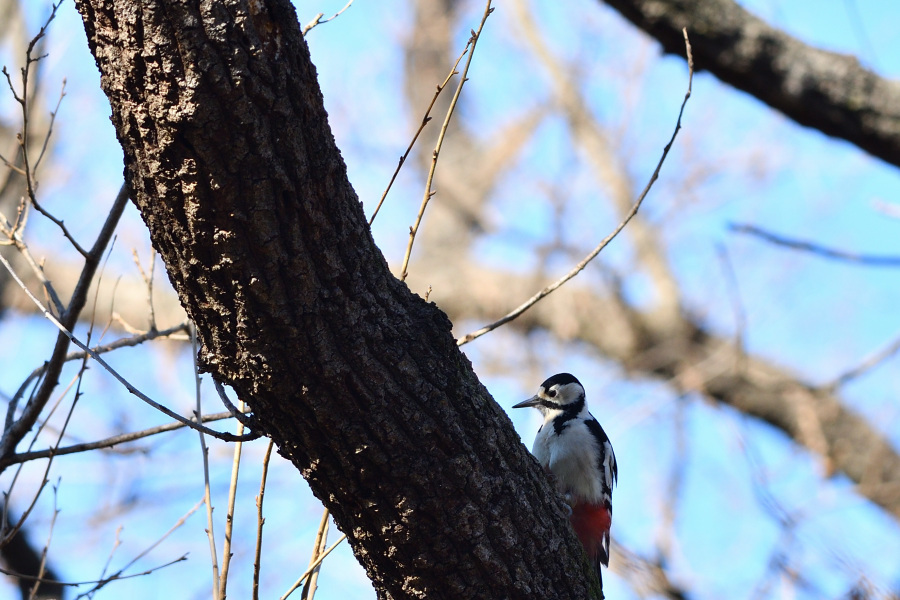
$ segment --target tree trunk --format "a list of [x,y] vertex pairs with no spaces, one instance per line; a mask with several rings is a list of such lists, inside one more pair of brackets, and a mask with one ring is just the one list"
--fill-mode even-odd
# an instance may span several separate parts
[[253,409],[257,426],[302,473],[348,537],[381,598],[583,598],[600,595],[578,543],[568,527],[561,502],[516,435],[507,417],[478,381],[450,334],[450,323],[442,312],[413,294],[390,273],[374,242],[328,125],[315,73],[293,9],[287,0],[201,2],[197,0],[80,0],[77,4],[112,107],[113,120],[125,155],[127,183],[184,306],[199,331],[202,367],[233,387]]

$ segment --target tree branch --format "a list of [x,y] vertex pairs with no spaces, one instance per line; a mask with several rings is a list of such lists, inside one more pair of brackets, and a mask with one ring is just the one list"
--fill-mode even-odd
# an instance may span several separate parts
[[865,266],[886,267],[900,267],[900,256],[872,255],[843,251],[830,248],[811,242],[789,238],[775,234],[758,227],[747,224],[731,224],[730,229],[735,232],[750,235],[766,241],[775,245],[817,255],[823,258],[860,264]]
[[[85,264],[68,306],[57,321],[48,311],[42,309],[46,316],[56,323],[60,330],[42,382],[33,397],[25,407],[20,418],[4,429],[0,444],[0,457],[4,457],[14,452],[16,446],[33,426],[50,397],[57,384],[59,375],[66,360],[66,355],[70,341],[70,332],[76,323],[86,302],[88,291],[104,252],[118,223],[128,199],[127,186],[123,184],[90,251],[85,254]],[[8,262],[0,255],[3,263],[12,276],[30,297],[31,294],[14,272]],[[41,305],[35,298],[36,304]]]
[[464,336],[457,342],[461,346],[515,319],[580,273],[625,227],[638,212],[640,207],[659,175],[660,171],[681,127],[681,122],[685,107],[691,95],[693,75],[693,63],[691,53],[691,47],[686,29],[683,33],[686,53],[689,68],[687,89],[681,105],[673,132],[655,168],[643,190],[617,227],[609,234],[583,259],[561,278],[552,284],[546,287],[500,319]]
[[[60,448],[24,452],[12,455],[0,462],[3,467],[13,464],[21,463],[33,460],[79,453],[97,449],[111,448],[118,445],[166,432],[173,431],[187,427],[184,423],[174,422],[134,432],[117,435],[93,442],[82,443]],[[233,417],[230,412],[213,413],[202,415],[201,422],[211,422]]]
[[863,67],[855,57],[826,51],[810,46],[762,21],[731,0],[603,0],[630,21],[660,42],[667,53],[681,54],[681,28],[688,29],[694,49],[697,69],[709,71],[723,81],[754,96],[798,123],[853,143],[861,149],[895,166],[900,166],[900,82],[885,79]]

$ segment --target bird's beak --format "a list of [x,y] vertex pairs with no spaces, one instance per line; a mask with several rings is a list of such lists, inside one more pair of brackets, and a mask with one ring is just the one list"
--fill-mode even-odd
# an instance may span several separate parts
[[512,408],[516,408],[533,407],[537,406],[540,402],[540,398],[536,395],[532,397],[513,406]]

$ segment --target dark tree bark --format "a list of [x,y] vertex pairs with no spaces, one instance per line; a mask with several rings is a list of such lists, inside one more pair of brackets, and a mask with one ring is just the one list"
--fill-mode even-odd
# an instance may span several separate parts
[[314,70],[293,9],[287,0],[200,2],[196,0],[80,0],[77,4],[112,107],[113,121],[125,154],[127,182],[181,300],[200,333],[202,366],[235,389],[253,409],[257,426],[302,473],[351,542],[381,598],[584,598],[598,595],[580,547],[568,527],[560,501],[519,440],[508,419],[476,378],[467,359],[457,350],[445,314],[413,294],[390,273],[373,240],[329,128]]
[[732,0],[603,0],[634,24],[658,40],[666,52],[684,56],[683,27],[688,28],[696,68],[708,70],[721,80],[752,95],[797,122],[850,142],[869,153],[893,165],[900,166],[900,82],[885,79],[863,67],[855,57],[822,50],[805,44],[780,30],[774,28],[745,10]]

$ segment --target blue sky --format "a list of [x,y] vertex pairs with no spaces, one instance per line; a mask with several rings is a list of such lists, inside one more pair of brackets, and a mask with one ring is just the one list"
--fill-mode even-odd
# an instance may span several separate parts
[[[689,306],[716,333],[733,334],[735,320],[718,253],[724,247],[732,261],[747,321],[747,350],[790,367],[812,384],[828,381],[900,335],[899,285],[896,271],[848,266],[785,251],[729,232],[729,222],[749,222],[786,235],[859,252],[897,254],[900,223],[877,210],[876,201],[897,203],[898,171],[841,142],[801,127],[703,73],[696,76],[681,135],[641,213],[658,225]],[[662,536],[667,487],[675,463],[685,467],[673,541],[672,577],[702,598],[838,597],[857,576],[865,575],[879,591],[900,585],[898,522],[859,497],[841,476],[825,480],[821,463],[766,426],[693,397],[677,398],[664,383],[632,379],[588,350],[535,334],[528,342],[501,330],[464,349],[504,409],[531,394],[542,378],[526,382],[512,366],[529,364],[535,346],[545,375],[570,370],[587,385],[590,404],[615,444],[620,470],[613,534],[631,549],[651,556]],[[153,542],[201,498],[197,436],[185,433],[147,441],[140,454],[62,457],[55,462],[50,480],[61,481],[51,553],[67,581],[96,578],[122,525],[113,565],[121,565]],[[422,109],[407,106],[402,94],[402,45],[411,21],[405,2],[357,0],[343,16],[314,30],[309,38],[333,129],[358,194],[369,212],[390,177]],[[541,5],[539,22],[554,53],[576,63],[584,92],[600,122],[624,128],[629,172],[643,184],[671,133],[686,83],[685,62],[673,57],[658,58],[658,48],[599,2],[579,0],[565,7]],[[68,90],[59,115],[53,171],[40,190],[45,202],[82,239],[89,239],[121,183],[122,159],[74,5],[66,1],[52,27],[45,85],[53,96],[65,76]],[[614,217],[597,200],[596,183],[557,120],[547,119],[493,200],[499,227],[478,247],[486,262],[523,269],[535,264],[534,246],[546,234],[547,202],[535,183],[565,174],[571,198],[566,217],[584,225],[572,231],[575,243],[588,249],[612,227]],[[511,12],[500,1],[478,47],[464,95],[465,127],[486,137],[521,111],[548,99],[547,79],[517,32]],[[761,0],[743,4],[770,22],[824,48],[857,55],[889,77],[900,74],[899,5],[832,0],[783,3]],[[266,498],[263,597],[278,597],[305,567],[321,508],[294,469],[275,457]],[[200,510],[134,569],[146,569],[189,553],[189,560],[145,577],[112,584],[97,597],[208,598],[210,582],[204,516]],[[94,367],[69,431],[81,442],[165,422]],[[190,352],[181,345],[118,352],[111,360],[139,389],[187,414],[194,400]],[[9,396],[27,372],[42,362],[52,341],[52,326],[35,317],[0,321],[0,337],[22,341],[0,349],[0,392]],[[893,361],[844,388],[842,398],[898,444],[898,371]],[[262,441],[247,445],[239,496],[231,597],[247,597]],[[403,171],[373,231],[391,264],[399,263],[423,183],[422,174],[409,167]],[[375,597],[347,546],[328,558],[319,581],[319,599]],[[130,249],[148,255],[149,242],[135,209],[128,207],[106,278],[134,274]],[[231,449],[213,443],[213,483],[220,548]],[[67,247],[53,226],[33,218],[28,240],[52,260]],[[792,564],[811,584],[794,587],[768,570],[773,555],[788,549]],[[300,22],[339,10],[345,2],[297,2]],[[35,536],[47,536],[53,497],[46,492],[33,518]],[[519,410],[510,415],[527,446],[537,427],[537,414]],[[631,252],[624,241],[603,252],[603,264],[627,269]],[[484,6],[473,1],[457,35],[460,49]],[[605,579],[610,598],[636,597],[612,574]],[[711,173],[684,193],[679,184],[705,165]],[[25,497],[42,473],[26,469],[19,490]],[[646,290],[638,279],[626,282],[630,296],[640,302]],[[783,510],[794,523],[789,539],[777,517]],[[559,255],[551,265],[562,274],[571,262]],[[15,598],[14,588],[0,581],[0,598]],[[204,389],[211,412],[219,410],[207,381]],[[601,275],[590,269],[579,279],[589,284]],[[9,98],[0,92],[0,108],[7,110]],[[683,423],[680,455],[677,423]],[[463,323],[459,334],[479,324]],[[28,9],[47,14],[36,2]]]

